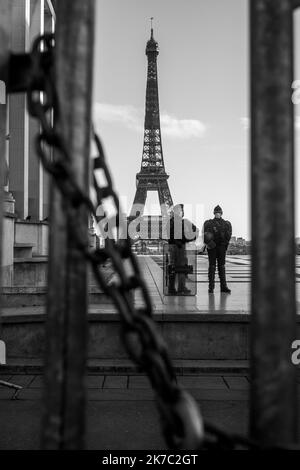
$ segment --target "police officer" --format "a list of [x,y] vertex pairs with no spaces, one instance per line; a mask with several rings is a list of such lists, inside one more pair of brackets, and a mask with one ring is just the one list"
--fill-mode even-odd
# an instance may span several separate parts
[[214,219],[206,220],[203,227],[204,237],[204,242],[207,247],[209,262],[208,276],[209,282],[209,293],[214,293],[215,279],[216,261],[218,265],[218,272],[220,280],[221,292],[227,293],[231,293],[231,291],[228,287],[226,281],[225,262],[226,252],[232,233],[232,227],[230,222],[222,218],[223,210],[218,204],[214,209]]
[[[184,267],[187,263],[186,244],[190,242],[195,241],[198,236],[199,231],[195,225],[187,219],[184,218],[184,204],[177,204],[173,209],[169,220],[167,226],[168,239],[170,260],[172,264],[178,267]],[[182,295],[187,295],[191,293],[191,290],[186,287],[186,277],[185,273],[178,273],[177,277],[178,279],[178,292],[175,288],[176,274],[175,272],[171,272],[168,279],[169,287],[168,294],[173,295],[177,294]]]

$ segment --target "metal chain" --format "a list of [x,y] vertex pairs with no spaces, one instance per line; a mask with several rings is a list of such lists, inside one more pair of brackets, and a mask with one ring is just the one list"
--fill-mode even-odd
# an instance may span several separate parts
[[[165,342],[158,332],[152,316],[152,303],[136,257],[132,250],[130,237],[126,236],[114,240],[108,237],[104,248],[91,249],[87,245],[74,216],[74,211],[84,205],[97,220],[97,207],[101,207],[106,216],[102,203],[110,196],[114,202],[116,217],[115,227],[119,234],[127,234],[127,228],[120,214],[118,197],[114,189],[111,176],[105,158],[100,139],[93,130],[93,136],[98,152],[94,162],[94,173],[93,184],[97,201],[95,205],[88,195],[83,192],[77,183],[73,171],[71,158],[64,140],[58,129],[52,123],[49,111],[54,109],[55,117],[59,116],[59,106],[55,87],[54,70],[47,67],[47,73],[44,71],[44,92],[41,99],[40,89],[35,89],[34,81],[27,91],[29,113],[39,121],[42,131],[36,138],[36,150],[46,171],[53,176],[53,182],[69,202],[66,216],[72,228],[71,233],[76,245],[83,255],[90,263],[99,285],[113,301],[119,313],[121,321],[121,337],[130,358],[147,374],[154,389],[164,435],[169,447],[175,449],[214,449],[259,448],[258,445],[245,438],[230,435],[210,425],[204,423],[196,401],[178,385],[170,357]],[[41,46],[48,52],[49,59],[53,64],[54,35],[39,36],[34,42],[31,53],[31,58],[37,75],[42,75],[40,56]],[[108,285],[100,266],[109,259],[116,275],[116,282]],[[106,179],[106,186],[99,186],[96,175],[97,170],[102,170]],[[136,309],[134,298],[140,292],[143,306]],[[49,146],[56,150],[54,159],[50,159],[45,150]],[[128,265],[132,274],[128,277]]]

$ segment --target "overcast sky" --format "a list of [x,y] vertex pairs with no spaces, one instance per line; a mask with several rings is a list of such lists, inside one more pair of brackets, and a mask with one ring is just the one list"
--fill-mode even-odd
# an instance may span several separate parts
[[[158,73],[163,150],[166,169],[170,175],[169,184],[174,203],[183,203],[192,208],[188,215],[198,224],[211,217],[214,205],[220,204],[224,210],[223,218],[231,220],[233,227],[233,235],[250,238],[249,202],[249,131],[247,127],[249,114],[248,101],[248,15],[247,0],[96,0],[97,8],[94,86],[95,121],[103,141],[116,186],[125,203],[126,208],[129,213],[135,192],[135,175],[140,169],[142,154],[147,62],[145,47],[150,35],[150,17],[154,16],[154,37],[159,42]],[[300,40],[300,17],[297,13],[297,44]],[[296,75],[300,80],[300,68],[297,61]],[[300,228],[298,220],[296,234],[300,237]],[[299,180],[299,168],[295,180]],[[149,202],[156,200],[152,196]]]

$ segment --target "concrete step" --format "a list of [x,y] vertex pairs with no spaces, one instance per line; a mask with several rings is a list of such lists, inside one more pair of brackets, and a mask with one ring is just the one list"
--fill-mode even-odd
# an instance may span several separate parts
[[[34,256],[30,258],[15,258],[13,268],[13,282],[14,286],[21,287],[27,286],[28,287],[45,287],[47,283],[48,257],[44,256]],[[91,286],[97,286],[97,282],[95,279],[91,269],[88,267],[88,284]],[[108,264],[102,268],[108,282],[112,274],[112,270]]]
[[[6,307],[10,308],[43,306],[46,304],[47,290],[46,286],[41,287],[21,286],[14,286],[12,287],[3,287],[2,290],[1,303],[2,307]],[[94,286],[89,286],[89,302],[92,304],[103,303],[110,303],[110,300],[101,290]]]
[[30,258],[15,258],[13,268],[13,278],[14,286],[18,286],[22,287],[24,286],[39,287],[46,286],[47,282],[47,269],[48,261],[47,257],[34,257]]
[[15,243],[14,246],[14,258],[17,259],[21,258],[22,259],[32,258],[33,254],[33,249],[34,245],[33,244],[25,243]]

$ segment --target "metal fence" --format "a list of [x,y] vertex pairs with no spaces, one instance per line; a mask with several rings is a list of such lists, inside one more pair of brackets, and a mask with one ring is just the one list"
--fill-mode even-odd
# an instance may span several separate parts
[[[57,3],[56,10],[57,17],[55,39],[50,36],[37,39],[28,58],[27,67],[9,51],[10,0],[0,0],[0,78],[5,82],[8,94],[23,90],[27,93],[30,114],[39,120],[42,132],[37,138],[37,151],[44,165],[52,176],[51,199],[51,219],[47,308],[47,350],[45,376],[44,419],[42,429],[42,447],[50,449],[76,449],[84,447],[85,429],[85,403],[84,378],[86,359],[87,329],[87,261],[91,264],[101,286],[113,299],[120,313],[124,344],[131,358],[146,371],[156,392],[158,408],[162,418],[164,432],[168,445],[173,448],[194,449],[206,448],[269,447],[274,448],[295,446],[297,439],[296,369],[291,362],[291,345],[296,336],[294,193],[294,123],[291,90],[293,79],[293,12],[300,2],[289,0],[250,0],[251,46],[251,218],[252,233],[251,402],[250,439],[223,433],[202,420],[201,414],[192,398],[177,386],[167,348],[157,333],[151,316],[152,310],[151,300],[128,241],[107,244],[106,248],[89,251],[87,238],[88,216],[96,207],[89,198],[90,174],[89,145],[93,132],[91,124],[91,103],[94,27],[94,0],[66,0]],[[105,161],[100,141],[95,135],[99,153],[94,165],[104,171],[107,185],[100,188],[92,177],[99,205],[108,195],[118,202]],[[111,259],[119,280],[119,284],[107,286],[101,273],[101,261]],[[5,139],[6,105],[0,104],[0,140],[2,173]],[[136,310],[132,294],[136,290],[142,291],[144,306]],[[124,275],[124,260],[130,261],[133,274],[131,279]],[[55,149],[53,159],[49,160],[44,150],[48,145]],[[13,80],[17,73],[19,80],[18,87]],[[55,113],[52,126],[51,112]]]

